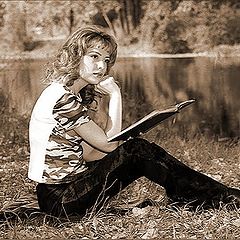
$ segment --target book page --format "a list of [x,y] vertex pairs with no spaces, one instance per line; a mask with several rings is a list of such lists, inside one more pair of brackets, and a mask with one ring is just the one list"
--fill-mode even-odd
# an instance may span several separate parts
[[148,131],[164,120],[170,117],[176,113],[181,109],[187,106],[195,101],[196,100],[189,100],[183,102],[164,110],[155,110],[148,114],[144,117],[130,126],[120,132],[112,137],[108,138],[108,142],[109,141],[125,140],[131,137],[135,137],[140,134]]
[[[163,119],[161,119],[161,121],[166,118],[168,118],[167,113],[175,113],[178,111],[176,107],[172,107],[163,111],[155,110],[150,113],[141,119],[130,126],[123,130],[119,133],[110,138],[108,138],[108,141],[113,141],[113,139],[130,131],[137,128],[145,123],[144,128],[150,129],[152,126],[152,124],[149,124],[149,127],[146,126],[147,123],[161,115]],[[142,132],[140,128],[139,131],[140,134]],[[157,121],[160,122],[160,120]],[[154,125],[156,124],[155,122]]]
[[190,99],[192,100],[189,100],[182,102],[178,104],[176,104],[177,109],[180,110],[189,105],[193,103],[194,102],[196,101],[194,99]]

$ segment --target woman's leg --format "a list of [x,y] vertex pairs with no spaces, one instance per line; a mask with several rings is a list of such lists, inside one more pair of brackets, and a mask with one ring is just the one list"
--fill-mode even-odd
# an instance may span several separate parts
[[100,208],[106,198],[114,195],[119,192],[119,190],[125,187],[139,177],[140,177],[138,168],[132,160],[135,157],[132,155],[133,148],[129,153],[125,151],[125,146],[129,143],[125,143],[99,161],[87,162],[88,169],[83,173],[79,174],[73,182],[65,184],[38,184],[37,189],[38,201],[41,210],[57,217],[66,215],[77,214],[81,215],[87,213],[85,212],[96,204],[97,204],[96,208]]
[[240,194],[240,190],[236,189],[230,188],[219,182],[203,174],[192,169],[181,162],[172,156],[163,149],[157,145],[151,142],[151,147],[149,147],[149,143],[145,142],[147,148],[151,149],[151,159],[147,158],[144,159],[145,164],[144,167],[145,171],[144,175],[151,180],[159,184],[165,188],[167,195],[171,200],[175,202],[186,203],[190,203],[190,205],[195,207],[201,205],[204,207],[218,207],[220,202],[228,203],[235,199],[236,199],[235,203],[239,206]]
[[176,159],[159,146],[142,139],[134,139],[126,142],[102,159],[98,161],[88,163],[89,169],[84,173],[80,175],[78,179],[71,183],[59,187],[52,186],[48,189],[42,190],[43,194],[40,190],[46,188],[46,184],[39,186],[39,199],[42,197],[42,203],[46,199],[53,198],[53,201],[45,211],[50,212],[55,215],[66,213],[68,214],[75,213],[84,214],[86,210],[92,207],[98,201],[100,207],[106,197],[111,197],[117,193],[123,188],[138,178],[144,176],[164,187],[169,198],[174,201],[183,202],[193,202],[192,205],[198,205],[204,203],[211,206],[216,205],[221,201],[227,201],[230,194],[240,195],[240,190],[233,190],[222,184],[190,168]]
[[227,203],[232,201],[234,197],[237,198],[239,205],[240,194],[240,190],[231,188],[224,185],[207,176],[192,169],[172,156],[159,146],[154,143],[150,143],[143,139],[134,139],[125,143],[120,150],[123,159],[121,165],[113,170],[109,175],[113,179],[117,179],[121,181],[123,186],[124,187],[137,177],[141,176],[145,176],[149,179],[164,187],[169,198],[175,202],[186,203],[191,203],[191,205],[195,207],[199,205],[206,207],[218,207],[221,201]]

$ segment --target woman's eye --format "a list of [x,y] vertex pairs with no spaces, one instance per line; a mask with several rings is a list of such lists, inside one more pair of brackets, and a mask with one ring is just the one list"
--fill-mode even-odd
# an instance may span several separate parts
[[110,59],[105,59],[105,62],[108,63],[110,62]]
[[90,56],[94,59],[98,59],[98,55],[92,55]]

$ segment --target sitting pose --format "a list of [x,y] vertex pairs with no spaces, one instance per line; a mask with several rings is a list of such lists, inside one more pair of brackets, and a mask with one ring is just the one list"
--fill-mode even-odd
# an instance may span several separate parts
[[[105,186],[105,197],[111,197],[138,178],[144,176],[165,188],[169,200],[176,202],[189,203],[195,206],[199,205],[211,207],[218,206],[221,201],[227,203],[234,199],[240,201],[240,191],[226,186],[190,168],[172,156],[159,146],[146,140],[138,138],[132,139],[125,142],[108,142],[108,138],[120,132],[122,127],[122,104],[120,90],[113,77],[108,74],[115,62],[117,53],[117,45],[113,37],[97,27],[92,26],[79,29],[72,34],[61,48],[48,71],[46,78],[49,84],[42,93],[36,103],[32,113],[29,130],[30,142],[30,149],[29,178],[37,182],[37,192],[38,202],[41,210],[49,214],[56,216],[82,215],[93,206]],[[90,115],[92,105],[96,99],[96,94],[101,94],[108,99],[108,117],[105,128],[101,128]]]

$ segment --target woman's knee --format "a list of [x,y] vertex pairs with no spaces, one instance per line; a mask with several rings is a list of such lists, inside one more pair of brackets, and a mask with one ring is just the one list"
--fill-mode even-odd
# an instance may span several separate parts
[[151,158],[155,156],[157,154],[158,156],[160,152],[165,155],[166,151],[154,143],[152,143],[145,139],[139,138],[135,138],[130,140],[129,140],[122,145],[123,150],[128,154],[131,154],[140,156],[142,158]]
[[122,145],[124,148],[125,149],[130,150],[134,148],[139,147],[145,148],[147,146],[149,147],[151,143],[148,141],[144,139],[140,138],[135,138],[131,139],[122,144]]

